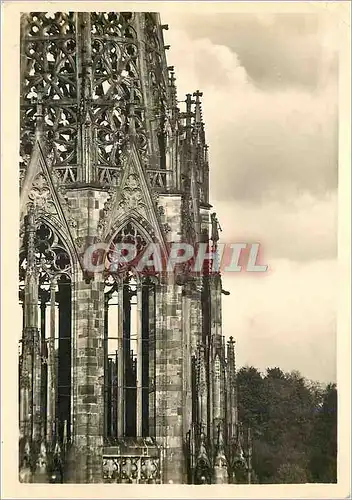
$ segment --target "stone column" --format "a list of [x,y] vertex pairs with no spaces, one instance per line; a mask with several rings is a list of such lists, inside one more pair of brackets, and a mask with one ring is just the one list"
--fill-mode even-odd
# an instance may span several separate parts
[[110,408],[109,401],[109,392],[112,390],[109,386],[109,365],[108,350],[109,344],[108,340],[109,320],[109,296],[104,295],[104,436],[107,437],[110,435],[111,428],[110,421],[108,417],[108,413]]
[[28,214],[27,229],[28,241],[27,268],[25,284],[25,295],[24,299],[25,307],[25,319],[22,344],[22,371],[20,379],[20,390],[21,394],[20,407],[20,431],[21,435],[30,441],[32,439],[40,441],[41,427],[41,367],[40,342],[38,324],[38,274],[35,261],[35,235],[36,231],[35,216],[33,209],[30,209]]
[[137,287],[137,350],[136,354],[137,356],[137,363],[136,386],[136,436],[138,437],[142,436],[142,421],[143,417],[142,410],[142,371],[143,367],[142,348],[142,287],[140,282]]
[[153,283],[149,288],[149,295],[148,306],[149,310],[148,314],[149,318],[149,340],[148,344],[149,356],[149,407],[149,435],[154,438],[156,434],[155,409],[156,411],[155,384],[155,363],[156,359],[155,344],[155,326],[156,322],[155,311],[155,284]]
[[85,483],[93,483],[102,482],[102,462],[104,406],[103,390],[104,370],[104,355],[103,350],[104,328],[104,283],[97,278],[89,283],[84,281],[80,272],[77,277],[74,291],[75,311],[75,345],[73,357],[73,388],[74,392],[73,401],[73,450],[71,471],[68,471],[68,482]]
[[182,288],[174,284],[169,278],[169,282],[162,283],[157,294],[156,361],[156,416],[157,422],[156,429],[158,440],[164,447],[165,453],[163,465],[163,482],[183,483],[186,475],[184,455],[183,412],[183,379],[182,374],[183,370],[182,305]]
[[33,421],[33,406],[35,400],[38,405],[36,398],[33,399],[33,395],[34,374],[33,370],[34,364],[34,348],[35,342],[39,340],[39,332],[37,326],[38,306],[37,298],[38,300],[37,277],[35,271],[27,271],[25,287],[25,322],[22,340],[22,363],[20,381],[20,391],[21,395],[20,402],[20,430],[21,436],[31,440],[32,435]]
[[141,340],[142,344],[141,348],[142,362],[142,436],[150,436],[149,414],[152,409],[150,406],[149,396],[150,376],[150,363],[152,363],[150,356],[150,332],[153,327],[153,314],[150,302],[153,306],[152,289],[151,285],[147,283],[143,283],[142,292],[142,309],[141,313],[142,319],[142,331]]
[[50,335],[48,341],[47,377],[47,421],[46,434],[48,443],[51,443],[53,439],[53,433],[56,416],[56,372],[55,349],[55,328],[56,306],[56,302],[55,298],[56,294],[56,281],[52,281],[50,287]]
[[185,437],[190,430],[192,423],[192,368],[191,345],[191,307],[192,301],[189,293],[183,296],[182,312],[183,322],[182,328],[183,332],[183,355],[182,353],[183,361],[183,408],[186,410],[184,415],[183,424],[183,433]]
[[45,293],[41,300],[40,312],[41,320],[41,337],[40,341],[41,363],[41,435],[43,439],[45,439],[47,430],[47,417],[46,419],[48,402],[47,399],[47,355],[46,332],[46,316],[47,298]]
[[125,428],[125,396],[124,392],[125,378],[124,333],[124,293],[123,283],[121,281],[118,291],[118,338],[117,361],[117,433],[117,437],[120,437],[124,436]]
[[[63,276],[58,281],[58,292],[57,294],[59,306],[59,328],[58,335],[59,339],[58,350],[58,359],[57,380],[58,384],[57,397],[57,401],[58,405],[57,410],[58,427],[57,431],[61,441],[63,441],[65,421],[69,422],[69,428],[71,423],[71,389],[72,385],[71,368],[72,345],[71,336],[71,326],[72,322],[71,311],[71,281],[67,278]],[[70,428],[69,433],[70,436]]]

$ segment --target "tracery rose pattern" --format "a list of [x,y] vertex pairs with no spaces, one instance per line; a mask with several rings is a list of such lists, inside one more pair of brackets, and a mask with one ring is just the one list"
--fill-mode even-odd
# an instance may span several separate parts
[[[39,280],[40,284],[49,283],[54,276],[64,274],[71,275],[71,264],[69,255],[63,243],[57,234],[45,222],[40,222],[35,232],[34,245],[34,256],[36,267],[39,271]],[[19,272],[21,283],[25,279],[25,275],[27,263],[26,256],[28,253],[28,240],[26,235],[24,239],[23,246],[20,256],[20,267]]]
[[[107,253],[107,259],[109,263],[108,268],[109,268],[108,273],[119,274],[124,274],[128,268],[134,264],[145,249],[147,244],[145,239],[138,230],[132,223],[128,223],[117,233],[113,240],[111,247],[111,251]],[[116,255],[115,251],[116,245],[122,244],[121,243],[134,245],[136,252],[135,260],[125,263],[116,259]]]

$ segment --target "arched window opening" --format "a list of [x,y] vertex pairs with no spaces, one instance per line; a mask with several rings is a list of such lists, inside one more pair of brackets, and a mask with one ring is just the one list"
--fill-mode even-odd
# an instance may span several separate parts
[[[130,438],[153,437],[155,433],[154,429],[155,421],[154,413],[155,409],[154,373],[155,355],[154,329],[155,325],[155,282],[152,278],[142,276],[133,271],[133,267],[126,268],[125,264],[123,273],[118,270],[113,270],[107,275],[105,283],[105,302],[104,345],[105,359],[104,370],[105,438],[107,442],[112,444],[122,438]],[[137,254],[146,244],[144,239],[132,224],[128,224],[114,239],[114,243],[127,242],[137,244]]]
[[123,279],[119,280],[113,278],[106,280],[105,295],[105,436],[108,441],[113,441],[118,438],[149,437],[153,434],[152,428],[153,416],[151,412],[155,405],[153,399],[153,389],[150,384],[154,374],[154,344],[151,340],[155,321],[154,307],[155,301],[155,285],[148,277],[138,281],[130,271]]
[[26,221],[26,230],[23,247],[20,252],[19,281],[19,302],[22,309],[22,337],[20,341],[19,359],[20,391],[20,426],[22,435],[30,438],[62,443],[67,442],[71,434],[71,265],[69,255],[58,235],[44,222],[36,221],[31,214]]

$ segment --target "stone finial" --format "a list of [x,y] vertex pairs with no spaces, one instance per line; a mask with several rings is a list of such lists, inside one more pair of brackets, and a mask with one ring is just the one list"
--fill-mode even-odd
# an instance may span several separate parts
[[201,101],[200,99],[203,95],[203,93],[198,90],[197,91],[193,93],[193,97],[195,97],[195,122],[198,124],[202,123],[202,114]]

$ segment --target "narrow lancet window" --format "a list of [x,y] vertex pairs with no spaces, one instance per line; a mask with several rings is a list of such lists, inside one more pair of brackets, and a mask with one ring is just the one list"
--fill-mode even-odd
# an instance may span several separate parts
[[104,387],[105,409],[105,436],[108,441],[120,438],[150,437],[151,429],[150,421],[154,421],[151,411],[155,407],[150,391],[150,379],[153,374],[154,346],[154,342],[150,342],[150,333],[154,327],[154,305],[155,285],[147,279],[141,280],[135,277],[132,273],[128,273],[126,277],[115,281],[111,277],[106,281],[105,302],[105,380]]

